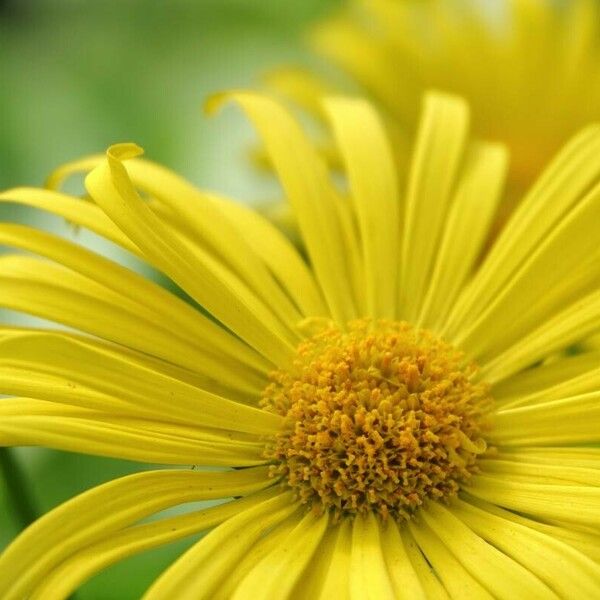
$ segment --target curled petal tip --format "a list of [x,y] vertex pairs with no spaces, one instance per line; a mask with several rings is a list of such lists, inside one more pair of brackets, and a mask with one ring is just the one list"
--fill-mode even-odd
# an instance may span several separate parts
[[205,114],[212,116],[219,112],[228,99],[230,94],[229,92],[218,92],[213,94],[212,94],[206,98],[203,104],[203,110]]
[[134,143],[119,143],[110,146],[107,151],[107,157],[110,159],[114,159],[120,161],[135,158],[143,154],[144,152],[143,148]]
[[238,98],[253,94],[260,95],[250,90],[238,89],[232,89],[214,93],[208,96],[204,102],[203,107],[205,114],[212,116],[219,112],[228,101]]

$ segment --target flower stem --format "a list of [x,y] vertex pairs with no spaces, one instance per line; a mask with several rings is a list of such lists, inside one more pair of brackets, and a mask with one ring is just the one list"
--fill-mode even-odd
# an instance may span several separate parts
[[[36,520],[38,515],[27,478],[17,458],[9,447],[0,447],[0,483],[4,482],[9,505],[20,528],[24,529],[34,521]],[[68,600],[77,600],[77,595],[73,592],[68,598]]]
[[24,472],[16,457],[11,449],[4,447],[0,447],[0,476],[4,480],[8,502],[16,520],[21,529],[25,528],[37,518],[37,514],[32,497],[31,491]]

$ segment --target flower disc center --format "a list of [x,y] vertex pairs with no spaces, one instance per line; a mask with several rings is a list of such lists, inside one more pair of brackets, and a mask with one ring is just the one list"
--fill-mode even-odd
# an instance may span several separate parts
[[332,510],[336,516],[373,510],[383,517],[408,518],[427,499],[443,499],[456,495],[460,484],[474,473],[477,456],[487,449],[482,435],[485,415],[491,401],[486,384],[473,381],[474,366],[466,365],[463,354],[425,330],[419,330],[403,322],[361,320],[350,323],[345,331],[332,327],[301,343],[291,368],[273,373],[271,384],[263,392],[263,408],[284,415],[286,426],[266,449],[266,457],[273,461],[273,475],[284,477],[303,502],[312,504],[315,510]]

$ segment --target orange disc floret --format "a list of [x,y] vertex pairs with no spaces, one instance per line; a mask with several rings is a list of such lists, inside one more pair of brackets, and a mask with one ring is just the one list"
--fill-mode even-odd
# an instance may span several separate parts
[[360,320],[351,322],[345,331],[331,327],[302,343],[290,368],[272,373],[272,382],[263,393],[263,408],[285,416],[285,427],[267,447],[265,456],[273,462],[272,475],[285,478],[303,502],[312,504],[315,510],[330,509],[337,515],[373,510],[383,517],[408,518],[427,499],[445,499],[456,494],[462,481],[468,479],[475,470],[477,457],[487,449],[484,439],[485,415],[491,403],[487,384],[474,382],[475,366],[465,364],[464,355],[431,333],[402,322]]

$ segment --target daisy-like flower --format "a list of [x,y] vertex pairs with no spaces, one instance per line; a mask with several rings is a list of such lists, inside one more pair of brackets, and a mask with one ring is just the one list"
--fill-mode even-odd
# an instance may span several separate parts
[[[311,36],[310,43],[316,51],[343,69],[386,111],[398,132],[398,147],[401,154],[414,123],[423,89],[435,87],[464,95],[472,105],[474,130],[486,139],[501,140],[509,146],[511,154],[510,182],[519,189],[529,186],[541,169],[575,131],[600,117],[600,4],[595,0],[504,0],[483,2],[476,0],[353,0],[337,15],[319,25]],[[318,113],[316,98],[331,84],[294,69],[273,73],[272,82]]]
[[[2,327],[0,335],[0,392],[14,396],[0,401],[0,443],[7,445],[37,445],[174,466],[117,479],[84,493],[46,514],[16,539],[0,556],[0,598],[62,599],[94,573],[134,553],[202,532],[203,536],[152,584],[146,599],[221,598],[597,598],[600,591],[600,447],[599,353],[594,351],[566,357],[561,351],[600,327],[598,222],[600,218],[600,127],[589,127],[572,140],[539,178],[483,261],[479,257],[502,189],[507,159],[502,146],[469,140],[467,104],[452,95],[427,95],[405,191],[400,191],[391,151],[380,117],[365,100],[334,97],[323,101],[346,170],[346,187],[332,182],[322,159],[292,117],[271,98],[243,91],[212,99],[212,110],[227,99],[240,104],[258,130],[298,221],[306,258],[268,222],[247,207],[199,190],[163,168],[139,158],[141,150],[131,143],[112,146],[106,154],[66,166],[49,180],[52,188],[73,171],[86,170],[87,202],[55,190],[15,189],[0,197],[55,213],[112,241],[167,275],[191,298],[189,302],[124,267],[60,237],[15,224],[0,225],[0,242],[41,256],[13,254],[0,258],[1,305],[69,326],[67,331]],[[213,498],[223,503],[178,514],[159,515],[166,508]]]

